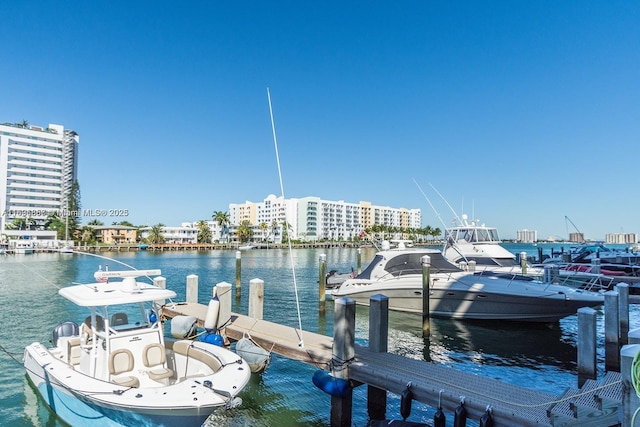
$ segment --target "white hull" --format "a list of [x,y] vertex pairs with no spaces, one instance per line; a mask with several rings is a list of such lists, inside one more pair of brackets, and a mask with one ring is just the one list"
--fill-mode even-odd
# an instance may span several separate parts
[[[215,411],[222,408],[238,394],[248,382],[250,370],[247,364],[231,352],[211,345],[197,342],[188,342],[196,347],[203,348],[220,356],[229,366],[214,374],[204,375],[196,369],[196,362],[191,373],[183,371],[186,375],[168,380],[170,385],[143,386],[136,388],[121,386],[85,375],[64,361],[57,358],[55,348],[52,352],[39,343],[34,343],[25,349],[24,363],[29,379],[51,410],[67,423],[73,426],[93,425],[108,426],[127,426],[140,425],[194,427],[199,426]],[[227,396],[220,394],[204,385],[207,380],[212,382],[214,388],[223,391]],[[174,367],[176,372],[182,371],[178,361]],[[224,356],[219,350],[229,353]]]
[[[544,283],[520,276],[501,274],[477,274],[461,271],[452,271],[439,253],[430,253],[432,261],[436,260],[440,267],[449,271],[440,273],[434,268],[430,274],[429,287],[429,312],[431,316],[456,319],[485,320],[502,320],[540,322],[553,322],[569,315],[575,314],[579,308],[587,306],[599,306],[605,301],[602,294],[580,290],[570,287]],[[415,265],[410,265],[411,261],[393,261],[399,252],[388,251],[380,253],[367,269],[370,278],[359,277],[347,280],[338,288],[329,292],[333,298],[347,297],[353,299],[358,305],[369,305],[370,298],[377,294],[385,294],[389,299],[389,308],[393,310],[419,313],[423,313],[423,275],[416,273]],[[411,273],[406,270],[400,274],[389,273],[384,267],[395,263],[394,267],[400,266],[413,268]],[[426,255],[429,251],[415,252],[414,260],[424,253]]]

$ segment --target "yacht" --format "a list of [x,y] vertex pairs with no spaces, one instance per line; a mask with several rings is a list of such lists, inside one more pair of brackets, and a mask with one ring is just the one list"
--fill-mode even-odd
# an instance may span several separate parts
[[537,322],[555,322],[564,317],[575,314],[579,308],[600,306],[604,301],[603,293],[583,290],[572,287],[543,282],[524,275],[487,270],[479,272],[464,270],[445,258],[441,251],[430,249],[417,249],[400,246],[398,248],[380,251],[362,273],[355,278],[345,280],[339,287],[327,291],[334,299],[344,297],[353,298],[358,305],[368,305],[371,296],[384,293],[389,299],[389,309],[393,310],[419,313],[423,313],[423,262],[430,264],[428,271],[428,299],[430,315],[436,317],[473,320],[499,320]]

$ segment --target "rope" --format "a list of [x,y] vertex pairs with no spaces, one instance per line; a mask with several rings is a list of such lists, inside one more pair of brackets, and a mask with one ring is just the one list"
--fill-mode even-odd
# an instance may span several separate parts
[[[302,330],[302,326],[300,308],[297,285],[294,263],[292,243],[291,238],[288,238],[289,251],[295,294],[299,328],[300,333],[296,332],[298,335],[300,347],[304,347],[304,342],[301,334]],[[284,203],[285,198],[279,155],[273,114],[269,89],[267,88],[268,101],[271,121],[274,144],[278,171],[282,197]],[[288,222],[285,221],[284,227],[288,227]]]
[[[638,351],[634,357],[631,366],[631,379],[632,385],[635,391],[637,396],[640,397],[640,351]],[[635,426],[636,417],[640,411],[640,406],[634,412],[631,422],[631,427]]]

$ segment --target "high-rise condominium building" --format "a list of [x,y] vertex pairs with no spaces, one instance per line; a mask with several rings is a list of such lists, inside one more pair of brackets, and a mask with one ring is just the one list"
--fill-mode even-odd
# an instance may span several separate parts
[[0,125],[0,214],[0,232],[5,233],[6,225],[20,218],[28,220],[28,229],[35,230],[41,228],[48,215],[66,209],[73,182],[77,180],[77,163],[79,136],[75,131],[66,129],[61,125],[51,124],[46,128],[25,124],[17,124],[5,123]]

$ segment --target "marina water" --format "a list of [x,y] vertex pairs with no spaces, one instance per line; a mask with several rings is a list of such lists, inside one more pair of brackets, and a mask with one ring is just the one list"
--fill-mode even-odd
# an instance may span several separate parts
[[[162,253],[142,252],[125,252],[102,254],[113,259],[101,258],[95,255],[51,253],[1,256],[0,262],[0,425],[57,427],[65,425],[47,410],[27,381],[22,364],[23,347],[36,340],[48,345],[53,327],[63,320],[81,321],[87,314],[57,295],[58,289],[71,284],[91,282],[99,265],[114,270],[127,269],[115,261],[126,263],[138,269],[160,269],[167,280],[167,287],[177,292],[179,301],[185,301],[186,277],[191,274],[199,276],[199,302],[207,304],[213,285],[224,281],[235,285],[236,271],[235,251],[173,252]],[[577,316],[570,316],[553,325],[529,325],[491,322],[485,323],[432,319],[430,339],[421,337],[421,315],[391,312],[389,318],[389,351],[411,358],[427,360],[457,369],[556,394],[577,385],[576,345],[577,335]],[[264,319],[294,327],[298,326],[296,299],[299,300],[303,329],[331,336],[333,332],[333,302],[327,301],[325,316],[319,315],[318,302],[319,256],[326,253],[328,268],[344,272],[357,268],[357,250],[348,248],[325,249],[263,249],[242,252],[242,297],[234,302],[233,311],[246,315],[250,279],[259,278],[265,281]],[[253,376],[249,386],[242,392],[243,406],[212,416],[207,426],[329,426],[330,396],[313,386],[311,379],[315,371],[320,368],[289,360],[274,354],[266,373]],[[364,426],[367,422],[365,386],[354,389],[353,426]],[[368,308],[358,306],[356,314],[356,341],[366,346],[368,334]],[[415,402],[409,421],[431,422],[435,409]],[[603,316],[600,310],[598,317],[598,377],[604,374],[604,351]],[[389,392],[387,417],[401,419],[398,396]],[[525,251],[530,255],[537,255],[537,246],[505,244],[514,253]],[[631,305],[630,328],[640,327],[639,309]],[[363,248],[362,253],[362,269],[373,257],[375,249]],[[451,426],[454,414],[445,414]],[[293,271],[298,290],[298,299],[295,294]],[[548,253],[552,245],[544,245],[543,250]]]

